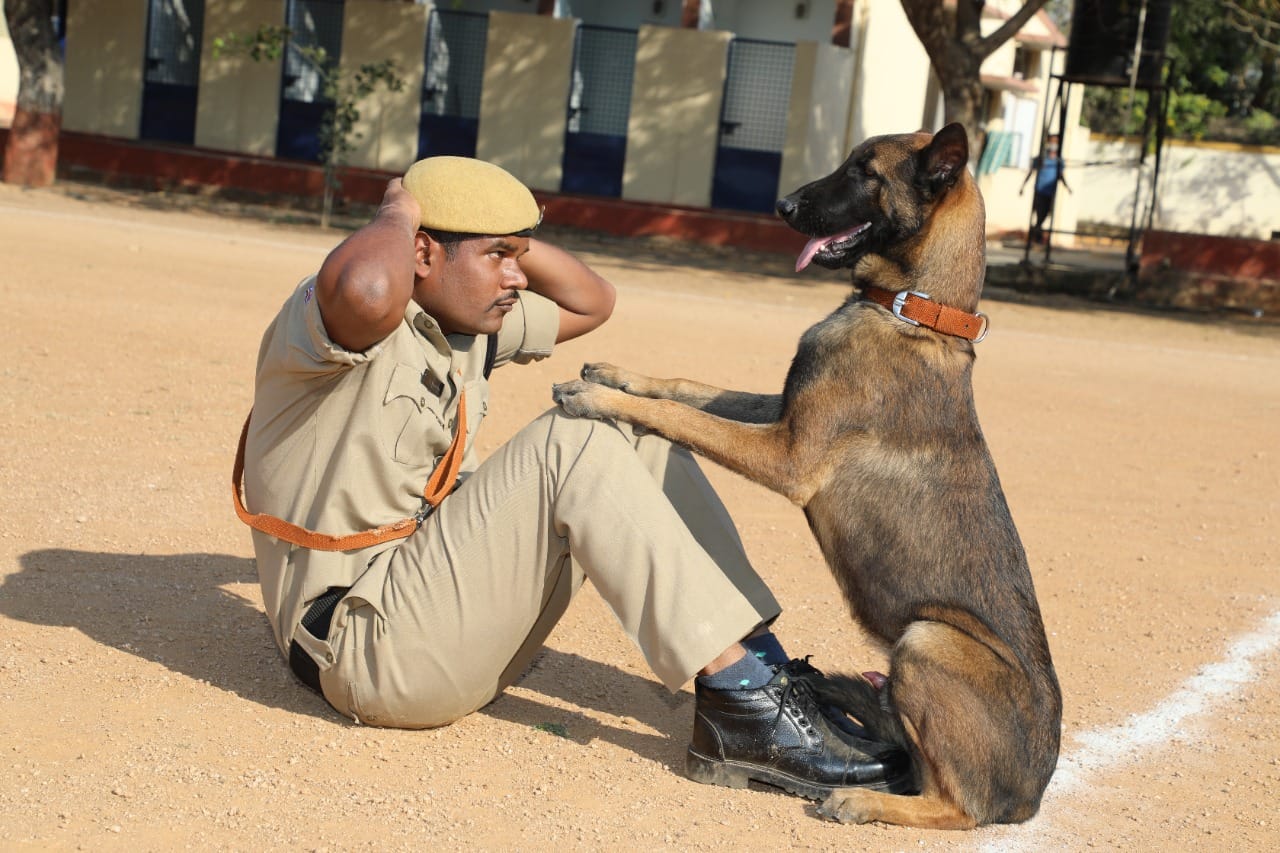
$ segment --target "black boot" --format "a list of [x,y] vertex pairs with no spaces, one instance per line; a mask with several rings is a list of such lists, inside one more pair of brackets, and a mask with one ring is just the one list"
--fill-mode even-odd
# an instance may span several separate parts
[[696,709],[693,736],[686,758],[686,775],[694,781],[744,789],[752,780],[773,785],[809,799],[822,800],[836,788],[863,787],[895,793],[913,793],[914,784],[908,756],[896,747],[839,731],[820,709],[805,678],[794,678],[791,665],[782,665],[770,683],[759,689],[711,690],[696,682]]

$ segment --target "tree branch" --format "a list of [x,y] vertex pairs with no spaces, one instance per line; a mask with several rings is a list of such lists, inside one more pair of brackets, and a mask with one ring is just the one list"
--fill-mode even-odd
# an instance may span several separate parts
[[1273,0],[1260,0],[1270,14],[1259,13],[1247,8],[1232,0],[1218,0],[1227,10],[1226,23],[1235,30],[1251,36],[1262,47],[1280,53],[1280,39],[1272,40],[1272,30],[1280,37],[1280,3]]
[[1017,33],[1026,23],[1033,16],[1046,5],[1047,0],[1029,0],[996,30],[981,40],[977,46],[978,55],[982,58],[986,58],[1006,41]]

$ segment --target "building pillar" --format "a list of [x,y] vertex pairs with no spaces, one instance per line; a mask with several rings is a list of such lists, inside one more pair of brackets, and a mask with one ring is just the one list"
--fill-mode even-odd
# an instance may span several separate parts
[[246,55],[231,52],[215,56],[214,44],[217,39],[250,34],[265,26],[281,26],[285,20],[285,0],[222,0],[206,4],[195,129],[195,144],[200,147],[266,156],[274,156],[279,116],[282,59],[257,61]]
[[352,73],[364,65],[392,59],[396,64],[395,72],[403,84],[399,92],[380,86],[355,105],[361,116],[354,129],[361,135],[352,140],[351,165],[401,173],[417,156],[424,67],[423,54],[428,24],[428,8],[424,5],[405,3],[388,3],[381,0],[345,0],[341,68]]
[[148,14],[148,0],[75,0],[70,7],[66,39],[65,90],[62,108],[62,129],[137,140],[140,126]]
[[627,140],[622,195],[627,200],[709,208],[710,204],[729,45],[732,35],[727,32],[645,25],[639,29]]
[[572,76],[572,60],[576,25],[574,20],[495,11],[490,13],[479,116],[476,157],[503,167],[532,189],[557,192],[561,184],[566,112]]

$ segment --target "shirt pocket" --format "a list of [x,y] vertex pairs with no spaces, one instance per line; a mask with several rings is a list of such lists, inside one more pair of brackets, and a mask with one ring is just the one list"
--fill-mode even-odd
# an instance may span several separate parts
[[450,443],[450,434],[438,410],[441,404],[438,396],[431,394],[423,384],[423,369],[397,362],[392,372],[384,399],[383,417],[384,437],[394,459],[401,464],[420,467],[432,467],[437,456],[444,453]]

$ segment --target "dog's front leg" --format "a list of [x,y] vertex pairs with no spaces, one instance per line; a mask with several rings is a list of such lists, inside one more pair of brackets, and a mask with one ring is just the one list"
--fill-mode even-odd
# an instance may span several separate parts
[[671,400],[637,397],[603,385],[580,380],[553,386],[553,399],[568,414],[599,419],[618,419],[636,425],[686,447],[745,477],[780,493],[802,506],[816,490],[811,476],[812,460],[795,458],[785,422],[750,424],[725,419]]
[[819,814],[844,823],[861,823],[876,822],[931,829],[954,830],[967,830],[975,827],[978,823],[954,802],[935,791],[913,796],[897,795],[859,788],[835,790],[818,809]]
[[626,392],[634,396],[672,400],[729,420],[761,424],[777,422],[782,415],[782,395],[732,391],[686,379],[662,379],[649,377],[606,363],[588,363],[580,370],[582,379]]

